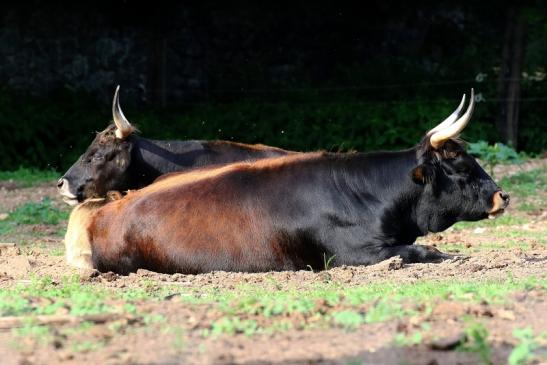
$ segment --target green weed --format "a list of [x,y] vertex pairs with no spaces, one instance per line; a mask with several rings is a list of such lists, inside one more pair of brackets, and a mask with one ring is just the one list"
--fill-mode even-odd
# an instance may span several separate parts
[[491,359],[491,355],[492,351],[488,339],[489,333],[482,323],[472,323],[466,328],[467,340],[466,342],[459,346],[459,350],[462,351],[474,353],[479,357],[481,364],[488,365],[492,363]]
[[348,310],[343,311],[335,312],[332,315],[333,322],[336,324],[341,326],[346,329],[354,329],[361,325],[361,324],[365,323],[365,316],[362,314],[354,311]]
[[29,318],[28,322],[23,325],[22,327],[13,329],[12,333],[16,336],[25,338],[30,337],[37,341],[41,343],[48,343],[51,339],[51,334],[48,326],[38,325],[33,324],[32,318]]
[[[513,336],[519,340],[518,344],[513,349],[508,359],[509,365],[523,365],[531,363],[536,360],[540,361],[542,357],[544,361],[547,360],[547,336],[547,332],[544,332],[535,338],[531,327],[520,329],[515,329],[513,332]],[[543,345],[543,353],[536,353],[541,347]]]
[[403,333],[397,333],[394,339],[394,343],[396,346],[403,347],[412,346],[421,344],[423,340],[423,336],[421,332],[420,331],[416,331],[411,334],[407,335]]
[[62,210],[53,207],[51,199],[49,197],[45,197],[40,202],[36,203],[32,202],[26,203],[14,210],[9,216],[7,220],[11,220],[20,224],[38,224],[55,225],[59,223],[60,221],[68,219],[68,211]]
[[223,334],[234,335],[240,333],[245,335],[250,336],[257,332],[258,328],[257,322],[253,320],[243,320],[238,317],[225,317],[220,319],[213,323],[211,331],[211,334],[217,336]]
[[518,154],[513,148],[502,143],[496,143],[492,145],[488,145],[488,143],[484,141],[473,142],[468,144],[468,153],[476,156],[481,159],[489,170],[491,176],[494,177],[493,169],[497,164],[504,163],[519,163],[521,160]]

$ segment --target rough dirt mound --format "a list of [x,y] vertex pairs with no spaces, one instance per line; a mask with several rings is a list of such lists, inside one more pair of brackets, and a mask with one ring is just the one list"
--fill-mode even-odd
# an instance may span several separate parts
[[402,283],[410,283],[426,279],[430,280],[452,278],[464,280],[506,279],[509,271],[514,278],[546,275],[547,250],[536,250],[526,251],[518,249],[499,251],[485,251],[472,256],[461,256],[436,264],[403,264],[398,256],[375,265],[367,266],[343,266],[316,272],[311,271],[254,273],[240,273],[219,271],[205,274],[193,275],[174,274],[170,275],[141,270],[126,276],[109,273],[97,276],[94,271],[83,271],[66,266],[63,256],[48,256],[36,250],[27,255],[16,247],[0,248],[0,287],[13,284],[19,280],[24,280],[34,275],[41,277],[48,276],[56,280],[68,275],[80,275],[88,280],[108,279],[104,284],[110,287],[124,287],[138,284],[145,278],[160,282],[196,287],[220,287],[229,289],[241,284],[267,284],[274,281],[278,289],[302,287],[314,282],[326,280],[353,286],[393,280]]

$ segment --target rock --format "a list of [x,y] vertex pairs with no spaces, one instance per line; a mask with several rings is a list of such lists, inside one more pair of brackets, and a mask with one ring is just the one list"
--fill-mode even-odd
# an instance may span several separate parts
[[516,318],[514,312],[509,310],[503,309],[501,309],[497,311],[497,316],[500,318],[505,319],[510,321],[514,321]]
[[467,341],[467,335],[463,332],[457,334],[453,336],[445,337],[440,339],[434,340],[430,343],[429,342],[429,347],[434,350],[443,351],[449,351],[454,349],[460,345]]
[[399,256],[395,256],[381,262],[376,265],[375,265],[377,269],[384,271],[390,271],[402,269],[404,265],[403,262],[402,258]]

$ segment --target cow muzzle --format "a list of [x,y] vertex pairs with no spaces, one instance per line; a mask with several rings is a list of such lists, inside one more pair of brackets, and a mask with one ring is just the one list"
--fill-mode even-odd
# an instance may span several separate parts
[[502,214],[503,214],[510,201],[510,197],[509,194],[501,190],[497,190],[494,194],[492,198],[492,209],[488,213],[488,218],[493,219]]
[[68,204],[72,206],[73,206],[78,204],[78,200],[77,196],[70,192],[70,188],[68,180],[65,178],[60,178],[57,183],[57,187],[59,194],[63,197],[63,201]]

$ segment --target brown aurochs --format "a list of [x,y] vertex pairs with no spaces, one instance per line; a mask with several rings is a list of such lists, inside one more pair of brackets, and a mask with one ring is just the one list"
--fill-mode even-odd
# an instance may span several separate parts
[[397,152],[355,153],[304,153],[250,162],[242,162],[167,176],[144,188],[129,193],[121,199],[83,202],[70,219],[66,243],[71,252],[81,252],[87,259],[68,258],[71,264],[125,274],[141,268],[168,273],[199,273],[217,270],[251,272],[278,270],[323,269],[325,257],[334,265],[369,265],[399,254],[404,262],[437,262],[451,257],[432,248],[414,244],[415,239],[430,232],[439,232],[462,220],[478,220],[502,214],[510,199],[466,151],[462,142],[456,138],[470,119],[474,105],[473,92],[469,106],[462,116],[465,97],[455,112],[431,131],[413,148]]

